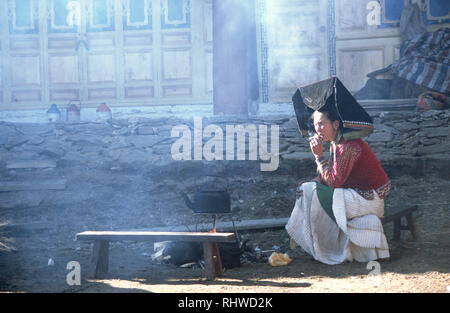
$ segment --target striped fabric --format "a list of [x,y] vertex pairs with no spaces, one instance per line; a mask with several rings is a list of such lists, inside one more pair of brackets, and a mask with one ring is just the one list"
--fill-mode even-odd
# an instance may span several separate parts
[[332,220],[321,206],[317,196],[316,183],[310,182],[302,184],[303,195],[297,201],[286,226],[286,230],[292,239],[316,260],[326,264],[338,264],[347,261],[367,262],[378,259],[389,257],[389,248],[380,219],[384,212],[384,200],[377,196],[372,200],[366,200],[353,190],[344,188],[335,188],[333,195],[333,203],[332,207],[336,222]]
[[394,74],[399,77],[436,91],[443,93],[450,94],[450,71],[449,73],[450,57],[449,53],[450,45],[450,28],[446,27],[433,32],[426,32],[406,43],[402,46],[400,59],[396,62],[387,68]]

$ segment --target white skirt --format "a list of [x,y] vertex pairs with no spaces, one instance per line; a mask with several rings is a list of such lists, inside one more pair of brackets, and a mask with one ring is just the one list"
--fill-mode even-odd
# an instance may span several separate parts
[[347,261],[367,262],[378,259],[389,257],[389,249],[380,218],[384,213],[384,200],[379,198],[374,190],[374,200],[366,200],[353,189],[339,188],[334,189],[332,209],[337,222],[335,222],[330,218],[320,204],[316,190],[316,183],[308,182],[301,185],[303,195],[296,202],[289,220],[285,228],[292,239],[316,260],[328,264],[338,264]]

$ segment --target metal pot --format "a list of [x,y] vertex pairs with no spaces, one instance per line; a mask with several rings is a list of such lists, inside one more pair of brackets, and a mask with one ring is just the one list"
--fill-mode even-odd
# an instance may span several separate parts
[[192,202],[189,198],[185,192],[181,192],[187,206],[196,213],[231,213],[231,203],[229,193],[225,190],[202,190],[198,191],[194,194],[194,201]]

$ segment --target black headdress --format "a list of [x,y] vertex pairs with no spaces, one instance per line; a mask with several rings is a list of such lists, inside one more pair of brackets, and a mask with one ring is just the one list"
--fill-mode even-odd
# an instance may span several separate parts
[[292,98],[293,104],[301,134],[305,137],[310,137],[314,132],[311,116],[314,111],[328,112],[333,116],[338,117],[341,123],[343,136],[347,140],[358,138],[370,135],[373,131],[373,121],[369,114],[365,111],[337,77],[332,77],[327,79],[307,86],[301,87],[296,91]]

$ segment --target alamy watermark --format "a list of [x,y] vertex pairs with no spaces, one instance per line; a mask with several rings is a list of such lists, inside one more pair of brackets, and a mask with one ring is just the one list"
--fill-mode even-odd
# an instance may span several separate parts
[[[248,134],[248,160],[256,161],[257,160],[265,161],[260,164],[260,171],[274,171],[278,168],[279,162],[279,125],[270,125],[270,141],[269,138],[268,125],[262,124],[258,125],[252,124],[225,125],[225,135],[223,130],[220,126],[213,124],[209,124],[203,129],[202,117],[194,117],[193,135],[188,125],[177,125],[172,128],[170,136],[179,138],[171,145],[171,153],[173,160],[205,160],[209,161],[216,160],[246,160],[246,139]],[[203,138],[209,139],[203,145]]]
[[69,286],[72,286],[77,285],[77,286],[81,285],[81,270],[80,263],[76,261],[71,261],[67,263],[66,269],[70,271],[66,276],[66,281]]
[[369,272],[366,279],[368,283],[372,284],[373,285],[378,285],[382,283],[381,269],[381,265],[379,262],[375,261],[371,261],[367,263],[366,268]]

